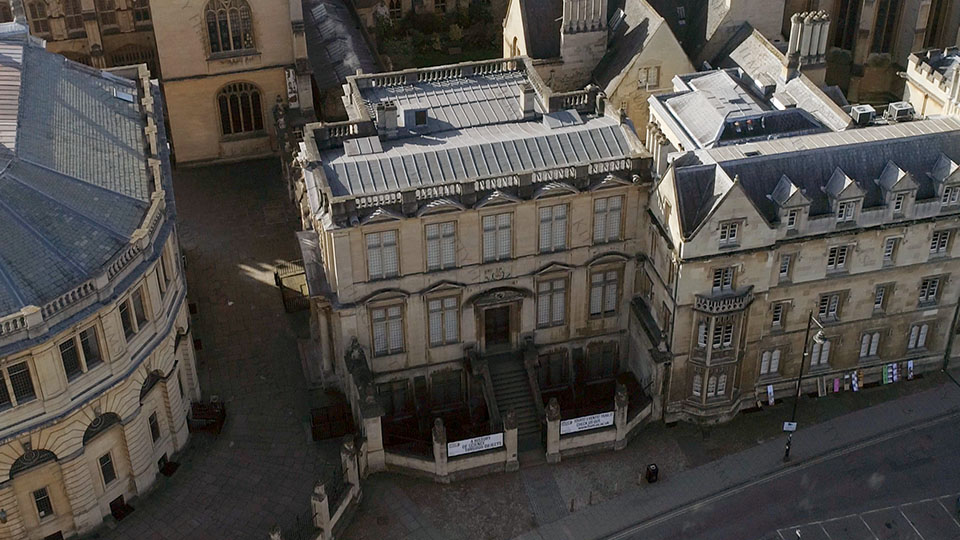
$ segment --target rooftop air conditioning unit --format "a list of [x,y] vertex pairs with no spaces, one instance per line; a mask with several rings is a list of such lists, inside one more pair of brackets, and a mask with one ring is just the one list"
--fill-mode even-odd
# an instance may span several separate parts
[[915,112],[912,106],[909,102],[902,101],[898,102],[889,103],[886,113],[888,119],[899,122],[904,121],[909,121],[913,119]]
[[861,126],[869,125],[873,120],[876,114],[875,108],[870,105],[856,105],[851,107],[850,114],[856,125]]

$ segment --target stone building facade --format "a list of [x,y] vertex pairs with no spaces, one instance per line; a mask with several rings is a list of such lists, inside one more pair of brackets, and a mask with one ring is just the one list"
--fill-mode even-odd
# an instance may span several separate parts
[[924,116],[941,115],[960,116],[960,48],[953,47],[945,49],[931,49],[911,54],[905,76],[906,82],[903,99],[911,103],[916,113]]
[[[539,440],[545,395],[558,389],[562,406],[574,407],[573,387],[601,388],[619,376],[635,380],[654,376],[641,362],[650,356],[628,337],[637,271],[642,257],[640,225],[646,204],[648,157],[627,122],[605,107],[596,89],[555,94],[539,79],[528,58],[515,58],[349,78],[347,97],[351,121],[308,126],[295,182],[306,231],[301,234],[324,382],[340,382],[361,418],[369,391],[378,396],[387,440],[391,428],[411,418],[409,437],[415,437],[420,423],[463,409],[467,424],[479,417],[494,426],[509,409],[517,409],[521,440]],[[522,373],[505,389],[497,372]],[[613,386],[600,398],[607,409],[613,406]],[[359,349],[367,360],[355,361]]]
[[188,406],[199,394],[180,253],[175,231],[175,211],[160,92],[144,65],[104,72],[68,61],[43,49],[41,40],[26,36],[25,27],[12,23],[0,26],[0,48],[5,59],[0,75],[8,91],[0,101],[4,117],[17,119],[1,129],[0,219],[6,232],[0,248],[0,508],[0,538],[21,539],[62,538],[91,531],[109,514],[128,512],[127,501],[150,490],[160,469],[188,442]]
[[274,113],[276,106],[301,107],[307,116],[312,115],[313,103],[301,2],[280,0],[189,0],[184,2],[156,2],[151,6],[169,122],[177,163],[192,163],[245,159],[277,152],[278,145]]
[[[666,342],[672,356],[669,383],[664,390],[665,420],[725,421],[743,409],[794,394],[803,362],[803,392],[824,394],[858,389],[864,385],[911,378],[918,373],[942,368],[945,356],[956,356],[958,285],[954,275],[960,268],[956,238],[960,217],[957,154],[960,123],[954,118],[941,118],[700,150],[676,157],[650,198],[652,249],[649,279],[653,302],[663,301],[674,306],[675,319]],[[824,326],[824,343],[810,342],[806,358],[802,357],[808,315]]]
[[[32,35],[46,41],[48,50],[63,55],[72,60],[98,68],[104,68],[146,63],[154,76],[159,76],[156,47],[153,35],[153,22],[149,0],[11,0],[23,5]],[[0,22],[12,21],[12,9],[0,5]]]

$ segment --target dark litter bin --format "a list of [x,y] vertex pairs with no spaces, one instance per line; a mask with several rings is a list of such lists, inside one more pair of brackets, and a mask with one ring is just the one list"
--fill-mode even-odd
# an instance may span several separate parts
[[659,470],[656,464],[650,464],[646,467],[645,478],[648,483],[653,483],[657,482],[658,478]]

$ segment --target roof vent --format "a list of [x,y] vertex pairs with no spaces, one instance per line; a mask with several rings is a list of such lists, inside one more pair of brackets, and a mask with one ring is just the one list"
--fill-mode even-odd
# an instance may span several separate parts
[[870,105],[856,105],[851,107],[850,114],[856,125],[861,126],[869,125],[874,119],[876,112],[874,108]]
[[909,102],[901,101],[899,102],[891,102],[888,106],[885,116],[890,120],[898,122],[909,121],[913,119],[915,113],[912,106]]

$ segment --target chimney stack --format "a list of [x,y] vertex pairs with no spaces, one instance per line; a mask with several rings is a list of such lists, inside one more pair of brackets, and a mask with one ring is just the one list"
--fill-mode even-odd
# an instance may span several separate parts
[[393,138],[397,136],[398,122],[398,110],[396,102],[388,101],[377,104],[376,109],[376,121],[378,133],[382,139],[387,138]]
[[520,97],[519,95],[520,106],[524,119],[532,118],[535,114],[536,93],[533,87],[530,83],[526,82],[520,85]]
[[829,17],[825,11],[796,13],[791,18],[791,28],[783,76],[786,82],[797,76],[797,72],[802,71],[819,84],[823,83],[829,27]]

